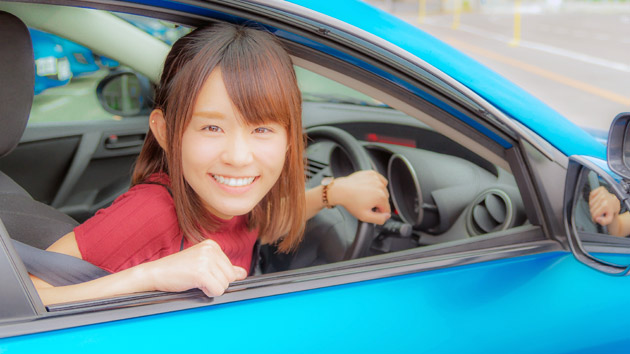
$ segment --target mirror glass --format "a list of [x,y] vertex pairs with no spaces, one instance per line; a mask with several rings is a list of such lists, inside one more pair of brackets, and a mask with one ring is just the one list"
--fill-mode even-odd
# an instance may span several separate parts
[[[583,232],[595,233],[607,235],[611,235],[608,230],[608,226],[613,222],[618,220],[618,216],[620,209],[620,204],[619,200],[611,191],[609,183],[603,180],[598,174],[591,170],[585,169],[580,186],[581,186],[576,205],[574,209],[574,220],[577,230]],[[613,226],[612,231],[617,231]]]
[[622,266],[630,264],[630,217],[630,213],[622,202],[618,190],[615,186],[617,182],[609,176],[604,177],[585,166],[579,176],[573,209],[573,225],[583,249],[590,257],[606,263]]
[[103,86],[101,94],[101,101],[106,109],[110,112],[124,116],[139,114],[142,108],[142,91],[140,82],[137,76],[132,73],[123,73],[116,76]]

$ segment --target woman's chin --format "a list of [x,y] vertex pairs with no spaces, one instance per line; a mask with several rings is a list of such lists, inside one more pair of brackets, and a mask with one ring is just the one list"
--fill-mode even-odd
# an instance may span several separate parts
[[223,206],[220,208],[208,208],[212,214],[219,218],[226,220],[232,219],[233,217],[238,216],[245,215],[252,211],[256,204],[252,205],[247,205],[228,207]]

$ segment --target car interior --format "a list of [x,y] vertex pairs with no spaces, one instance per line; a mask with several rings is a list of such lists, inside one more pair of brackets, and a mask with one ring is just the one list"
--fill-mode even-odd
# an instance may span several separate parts
[[[341,207],[323,210],[307,224],[304,240],[296,252],[281,255],[272,244],[262,247],[257,275],[328,264],[353,259],[422,249],[433,250],[447,244],[461,244],[475,240],[513,235],[533,229],[504,148],[457,122],[456,114],[427,104],[420,109],[377,85],[374,80],[356,75],[338,62],[290,47],[303,96],[303,124],[309,139],[305,176],[308,188],[319,185],[324,177],[342,177],[360,169],[374,169],[388,179],[392,218],[383,226],[360,223]],[[106,207],[129,187],[131,172],[147,131],[152,91],[170,44],[132,23],[129,18],[106,11],[47,5],[2,2],[0,9],[16,16],[29,27],[67,39],[89,49],[99,64],[99,70],[85,75],[74,75],[67,85],[49,88],[35,96],[33,90],[34,64],[25,40],[3,41],[2,53],[15,53],[17,57],[5,60],[21,66],[19,70],[4,64],[0,66],[12,83],[0,87],[0,205],[0,217],[11,238],[42,250],[100,209]],[[153,19],[158,24],[182,36],[195,24]],[[103,64],[109,59],[120,64],[114,67]],[[4,29],[13,36],[20,29]],[[12,22],[2,17],[0,23],[4,26]],[[453,93],[454,101],[462,99]]]

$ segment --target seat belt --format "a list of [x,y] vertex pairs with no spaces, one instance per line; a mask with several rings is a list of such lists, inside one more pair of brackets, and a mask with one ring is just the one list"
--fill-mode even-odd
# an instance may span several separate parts
[[96,279],[110,274],[112,274],[84,260],[57,252],[47,251],[28,245],[16,240],[12,240],[15,249],[29,273],[54,286],[63,286],[81,283]]

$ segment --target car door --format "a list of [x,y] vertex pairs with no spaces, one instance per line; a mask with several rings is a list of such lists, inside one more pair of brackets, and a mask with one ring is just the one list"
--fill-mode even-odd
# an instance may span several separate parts
[[[57,208],[80,222],[84,221],[97,210],[110,204],[114,199],[129,187],[130,175],[135,158],[139,153],[148,126],[146,117],[137,117],[123,121],[110,120],[87,122],[62,122],[50,124],[30,124],[27,129],[19,145],[7,158],[0,161],[0,168],[30,193],[33,198]],[[34,174],[24,166],[38,166],[39,173]]]

